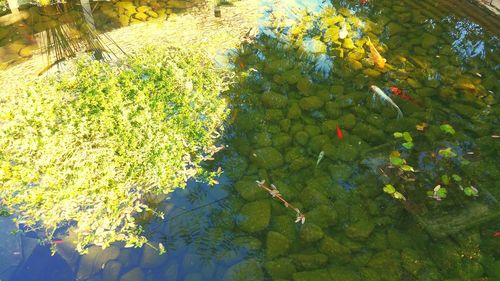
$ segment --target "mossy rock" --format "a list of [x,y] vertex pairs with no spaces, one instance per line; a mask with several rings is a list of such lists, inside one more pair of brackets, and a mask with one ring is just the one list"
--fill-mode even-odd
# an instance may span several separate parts
[[238,221],[238,225],[240,229],[246,232],[252,233],[261,231],[265,229],[269,224],[270,219],[271,211],[269,200],[260,200],[243,205],[239,212],[241,214],[242,218]]
[[266,255],[268,259],[273,259],[279,256],[286,254],[290,246],[290,242],[287,237],[277,232],[271,231],[267,233],[266,244]]
[[268,108],[282,108],[286,107],[288,100],[288,98],[284,95],[279,94],[274,92],[267,92],[261,95],[261,100],[263,105]]
[[259,187],[258,186],[256,182],[252,180],[242,180],[240,181],[239,181],[235,184],[235,188],[242,198],[243,198],[248,201],[254,201],[258,199],[264,199],[268,197],[268,195],[266,191]]
[[354,223],[349,226],[346,230],[346,232],[347,236],[355,240],[365,240],[369,237],[373,230],[374,230],[375,226],[374,222],[370,220],[361,220],[359,221]]
[[311,90],[313,85],[311,80],[308,78],[303,76],[299,78],[297,84],[297,88],[302,95],[308,96],[311,94]]
[[308,143],[309,137],[309,135],[307,133],[303,131],[300,131],[295,134],[294,138],[296,142],[304,146]]
[[323,254],[318,253],[316,254],[296,254],[290,255],[290,256],[296,265],[298,269],[307,270],[311,270],[323,268],[327,263],[328,262],[328,258],[327,256]]
[[292,280],[295,281],[323,281],[332,280],[330,275],[328,271],[326,270],[315,270],[313,271],[306,271],[294,273],[292,276]]
[[357,269],[341,266],[333,266],[329,269],[329,273],[332,281],[360,281],[362,280],[358,270]]
[[326,227],[331,226],[335,224],[337,220],[337,214],[333,207],[329,205],[320,205],[310,211],[306,214],[308,221],[316,224],[321,227]]
[[352,161],[356,159],[359,153],[359,151],[351,144],[345,141],[342,141],[339,145],[337,149],[337,159],[348,162]]
[[324,103],[322,99],[316,96],[309,96],[311,97],[306,97],[302,98],[299,102],[299,105],[303,110],[310,111],[314,110],[319,109],[322,107],[323,107]]
[[253,137],[254,142],[260,147],[267,147],[272,145],[272,143],[271,134],[267,132],[260,132],[256,134]]
[[248,259],[234,265],[229,268],[224,275],[223,281],[264,281],[264,273],[259,262],[255,259]]
[[357,119],[356,121],[356,116],[351,113],[349,113],[339,118],[338,122],[341,129],[351,129],[355,126]]
[[320,252],[327,255],[332,258],[343,257],[347,257],[351,254],[351,250],[338,241],[331,237],[326,236],[328,237],[324,237],[320,244],[319,249]]
[[292,276],[296,271],[295,265],[293,263],[291,259],[287,258],[280,258],[265,263],[265,268],[267,272],[273,279],[274,280],[279,279],[290,280]]
[[308,222],[308,223],[301,226],[299,233],[299,237],[301,241],[308,242],[308,243],[315,242],[323,238],[324,234],[322,228],[318,226],[313,223]]
[[399,252],[394,250],[384,250],[386,251],[379,252],[372,256],[367,266],[373,268],[380,272],[380,276],[382,280],[394,281],[401,280],[402,273],[401,262],[401,258]]
[[243,236],[239,237],[235,237],[231,244],[241,247],[245,248],[248,250],[252,251],[256,251],[260,250],[262,246],[262,242],[258,239],[251,236]]
[[252,161],[256,164],[261,168],[268,169],[274,169],[278,168],[283,165],[283,157],[281,153],[279,151],[272,147],[265,147],[267,148],[263,148],[255,150],[252,154]]

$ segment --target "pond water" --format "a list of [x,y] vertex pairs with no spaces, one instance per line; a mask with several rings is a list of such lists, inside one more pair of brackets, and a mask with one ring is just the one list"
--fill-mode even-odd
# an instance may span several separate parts
[[[224,94],[230,102],[232,111],[222,142],[226,147],[209,166],[221,166],[224,173],[215,187],[190,182],[185,190],[178,190],[157,206],[166,212],[165,220],[145,218],[147,232],[152,241],[164,243],[167,253],[159,257],[150,247],[131,249],[116,245],[104,250],[92,247],[86,256],[78,256],[71,247],[72,236],[62,233],[55,242],[59,253],[51,257],[49,246],[36,245],[36,233],[17,234],[20,244],[2,251],[9,262],[0,272],[5,280],[139,280],[290,280],[299,281],[334,280],[500,280],[500,156],[500,107],[497,96],[500,89],[499,19],[461,1],[452,6],[446,1],[375,0],[365,1],[288,1],[284,4],[262,1],[266,9],[259,29],[237,49],[227,52],[228,59],[224,66],[234,70],[236,82]],[[103,3],[100,9],[108,20],[95,19],[100,31],[130,24],[137,16],[115,6],[121,5],[150,6],[155,15],[172,12],[169,2],[139,1],[130,4]],[[3,50],[11,50],[14,43],[29,37],[10,32],[2,42]],[[17,61],[25,46],[14,56],[1,56],[7,67]],[[271,185],[279,190],[278,196]]]

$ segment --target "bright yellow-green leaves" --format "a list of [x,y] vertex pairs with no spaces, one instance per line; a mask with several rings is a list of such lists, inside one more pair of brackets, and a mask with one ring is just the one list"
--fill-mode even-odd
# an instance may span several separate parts
[[220,94],[223,84],[221,73],[213,68],[211,61],[197,53],[176,49],[160,49],[146,49],[114,65],[84,59],[78,62],[75,73],[44,79],[14,93],[1,93],[0,99],[0,197],[3,205],[21,221],[32,227],[46,229],[49,239],[53,230],[70,222],[77,222],[77,249],[82,253],[90,243],[105,247],[116,241],[126,241],[127,246],[140,246],[147,241],[135,219],[135,215],[148,209],[146,195],[165,194],[184,186],[188,178],[201,176],[199,164],[213,155],[216,139],[222,128],[222,123],[227,115],[226,105]]

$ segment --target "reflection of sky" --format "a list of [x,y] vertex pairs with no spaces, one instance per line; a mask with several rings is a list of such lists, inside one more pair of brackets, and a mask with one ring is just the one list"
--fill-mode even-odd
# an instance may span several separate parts
[[478,56],[482,59],[484,59],[486,54],[485,49],[485,41],[478,39],[479,37],[483,38],[482,29],[479,25],[469,21],[458,21],[455,26],[455,30],[451,34],[456,38],[452,45],[452,46],[459,55],[463,58],[470,58]]

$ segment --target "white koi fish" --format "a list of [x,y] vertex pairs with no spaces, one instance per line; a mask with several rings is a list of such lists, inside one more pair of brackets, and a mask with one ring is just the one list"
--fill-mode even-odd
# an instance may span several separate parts
[[317,167],[323,158],[325,153],[324,151],[321,151],[318,156],[317,162],[316,165]]
[[392,105],[394,107],[395,107],[398,113],[398,118],[403,117],[403,114],[399,107],[394,102],[390,97],[385,94],[383,90],[382,90],[378,87],[374,85],[370,86],[370,88],[374,93],[374,98],[376,93],[382,100],[386,101]]

